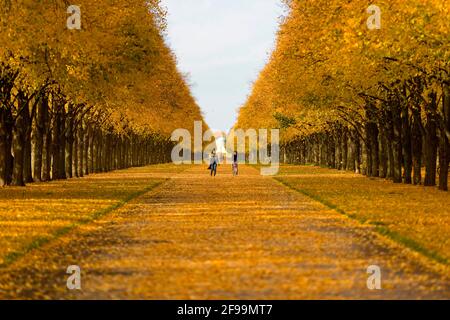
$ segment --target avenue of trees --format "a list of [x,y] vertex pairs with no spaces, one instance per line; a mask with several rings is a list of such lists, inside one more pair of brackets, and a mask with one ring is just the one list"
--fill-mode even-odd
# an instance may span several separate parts
[[170,140],[170,133],[177,128],[191,128],[194,121],[203,118],[183,75],[178,72],[175,58],[164,42],[165,24],[165,13],[157,0],[119,0],[115,1],[99,0],[78,0],[77,4],[81,11],[81,28],[71,30],[67,26],[69,2],[62,0],[41,1],[31,0],[1,0],[0,12],[0,185],[22,186],[29,182],[78,177],[92,173],[143,165],[168,162],[173,144]]
[[[261,73],[246,104],[241,108],[236,128],[269,128],[278,127],[282,129],[281,159],[288,163],[325,165],[331,168],[354,171],[372,177],[388,178],[397,183],[436,185],[442,190],[448,190],[448,171],[450,155],[450,7],[447,0],[379,0],[375,1],[305,0],[285,0],[289,13],[284,19],[279,30],[277,44],[268,64]],[[372,3],[381,9],[381,28],[368,28],[367,20],[373,19],[367,9]]]

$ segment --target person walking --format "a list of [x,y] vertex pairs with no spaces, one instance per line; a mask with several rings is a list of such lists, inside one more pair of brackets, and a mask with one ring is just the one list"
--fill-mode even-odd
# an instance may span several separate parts
[[233,175],[236,176],[238,175],[238,153],[235,151],[233,155],[233,162],[232,167]]
[[218,160],[215,149],[213,149],[210,156],[210,164],[209,168],[211,171],[211,176],[216,176],[217,172]]

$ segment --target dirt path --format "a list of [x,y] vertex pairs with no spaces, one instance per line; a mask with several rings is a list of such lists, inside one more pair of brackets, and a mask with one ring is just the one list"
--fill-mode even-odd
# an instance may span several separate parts
[[[82,227],[76,231],[29,254],[0,274],[0,297],[9,298],[117,299],[269,299],[362,298],[450,298],[450,280],[429,266],[427,261],[377,235],[367,226],[363,226],[282,185],[271,178],[260,176],[258,171],[248,167],[242,168],[241,176],[233,178],[227,168],[221,167],[217,178],[210,178],[204,167],[191,167],[156,189],[138,198],[99,221]],[[82,291],[69,291],[66,287],[66,268],[70,265],[79,265],[82,270]],[[381,266],[383,290],[373,291],[367,289],[367,268],[371,265]]]

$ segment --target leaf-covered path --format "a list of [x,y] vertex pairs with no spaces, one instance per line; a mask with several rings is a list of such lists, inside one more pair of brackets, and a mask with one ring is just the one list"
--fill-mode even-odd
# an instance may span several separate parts
[[[203,166],[195,166],[173,176],[165,183],[95,222],[85,225],[23,257],[5,270],[0,270],[0,298],[124,299],[293,299],[336,298],[448,298],[450,287],[448,278],[427,260],[379,236],[368,226],[360,224],[295,191],[291,190],[269,177],[262,177],[255,168],[243,167],[240,177],[233,178],[228,167],[220,166],[218,178],[210,178]],[[82,270],[82,291],[69,291],[66,287],[66,268],[70,265],[79,265]],[[372,291],[367,288],[367,268],[370,264],[380,266],[382,273],[382,290]],[[167,178],[162,172],[152,173],[150,166],[148,172],[158,178]]]

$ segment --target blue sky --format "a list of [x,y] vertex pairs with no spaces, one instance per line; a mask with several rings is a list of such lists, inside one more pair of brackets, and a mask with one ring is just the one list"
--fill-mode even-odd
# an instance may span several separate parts
[[283,12],[280,0],[162,0],[163,4],[168,10],[168,43],[175,53],[178,60],[178,66],[181,72],[190,74],[193,94],[200,106],[210,127],[215,130],[228,131],[234,124],[238,109],[245,101],[251,90],[252,81],[255,81],[260,71],[267,61],[269,55],[273,48],[279,19]]

